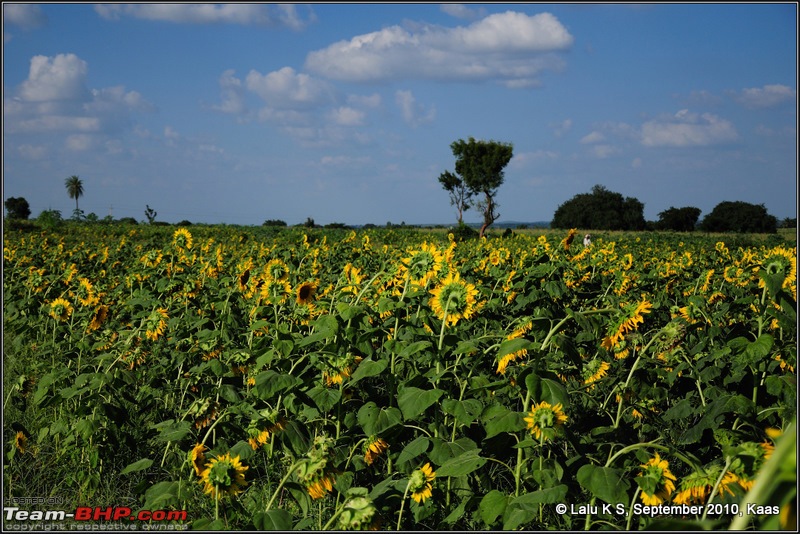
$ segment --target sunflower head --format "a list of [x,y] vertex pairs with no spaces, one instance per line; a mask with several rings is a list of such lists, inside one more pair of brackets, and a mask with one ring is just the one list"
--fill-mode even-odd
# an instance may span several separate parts
[[189,453],[189,459],[194,469],[197,476],[201,476],[203,469],[203,464],[205,461],[205,452],[206,448],[204,444],[198,442],[192,449]]
[[644,464],[641,465],[642,469],[641,475],[635,479],[641,490],[641,498],[645,505],[651,506],[660,504],[667,500],[675,489],[674,483],[676,479],[669,469],[669,464],[656,453],[654,457]]
[[174,232],[172,242],[175,247],[180,250],[186,250],[191,249],[193,245],[193,241],[191,233],[185,228],[180,228]]
[[375,460],[379,456],[388,449],[389,445],[385,440],[372,436],[365,444],[364,451],[365,455],[364,457],[366,465],[371,465]]
[[317,286],[311,282],[305,282],[297,288],[296,296],[296,300],[297,304],[304,305],[310,304],[317,290]]
[[435,478],[435,474],[429,462],[413,472],[410,477],[408,487],[411,494],[411,498],[415,501],[420,504],[432,496],[432,483]]
[[454,325],[461,319],[470,319],[476,312],[478,291],[474,285],[461,279],[459,272],[450,272],[440,285],[431,291],[432,296],[430,303],[431,308],[436,315],[448,325]]
[[219,500],[224,495],[234,496],[242,491],[247,482],[245,480],[245,473],[249,467],[241,464],[239,456],[232,457],[229,452],[221,456],[212,459],[204,465],[207,467],[200,473],[201,482],[204,486],[204,492],[212,496],[213,499]]
[[552,405],[544,401],[533,405],[528,415],[524,419],[528,428],[536,439],[553,439],[557,431],[568,419],[561,404]]
[[58,297],[51,302],[49,315],[54,319],[60,322],[66,322],[72,314],[73,308],[70,302],[63,298]]
[[377,509],[372,500],[369,496],[366,488],[350,488],[347,492],[348,499],[345,503],[339,519],[339,530],[373,530],[376,526],[375,516]]

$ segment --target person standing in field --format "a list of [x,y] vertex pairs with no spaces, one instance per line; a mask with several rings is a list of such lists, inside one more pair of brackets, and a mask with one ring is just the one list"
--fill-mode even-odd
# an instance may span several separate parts
[[591,235],[587,233],[584,237],[583,242],[584,247],[589,247],[591,244]]

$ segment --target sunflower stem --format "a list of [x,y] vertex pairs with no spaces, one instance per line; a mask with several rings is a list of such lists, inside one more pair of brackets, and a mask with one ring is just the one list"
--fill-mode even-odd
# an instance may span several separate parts
[[[725,465],[721,471],[718,477],[706,502],[710,504],[712,500],[716,495],[723,478],[727,473],[730,467],[733,460],[732,456],[725,456]],[[703,514],[700,520],[705,520],[709,510],[709,506],[705,506]]]
[[307,461],[306,459],[302,459],[293,463],[288,470],[286,474],[280,482],[279,484],[265,508],[265,512],[270,510],[272,505],[277,497],[280,491],[284,485],[288,480],[297,468],[303,463]]
[[[521,471],[522,467],[523,459],[523,448],[519,446],[517,453],[517,463],[514,475],[515,477],[515,496],[519,496],[520,488]],[[529,406],[531,398],[531,391],[532,390],[528,389],[523,405],[523,413],[527,413]]]

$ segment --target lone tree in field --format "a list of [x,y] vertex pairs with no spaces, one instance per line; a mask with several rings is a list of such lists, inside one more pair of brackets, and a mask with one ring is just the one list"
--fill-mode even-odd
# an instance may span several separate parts
[[723,201],[716,205],[710,213],[706,215],[700,225],[700,229],[707,232],[731,232],[754,233],[777,233],[777,220],[775,216],[769,214],[763,204],[758,205],[740,201]]
[[31,213],[29,205],[27,201],[24,197],[10,197],[4,203],[9,219],[18,219],[27,220]]
[[601,185],[595,185],[590,193],[578,194],[558,207],[551,223],[551,227],[563,229],[572,228],[583,228],[601,230],[643,230],[646,225],[643,213],[644,205],[637,199],[630,197],[625,198],[619,193],[610,191]]
[[65,184],[68,194],[70,198],[74,198],[76,202],[76,206],[75,210],[76,214],[79,210],[78,203],[78,198],[83,195],[84,192],[83,185],[81,180],[78,176],[74,175],[69,177],[65,180]]
[[466,185],[462,179],[449,171],[445,171],[439,177],[439,181],[445,190],[449,193],[451,204],[455,206],[458,212],[458,221],[459,225],[463,223],[463,212],[470,208],[470,200],[472,193],[468,190]]
[[466,141],[460,139],[450,145],[456,159],[455,172],[466,187],[466,201],[473,195],[483,195],[482,199],[478,201],[477,206],[483,213],[483,221],[478,237],[483,237],[487,227],[499,218],[499,213],[496,213],[497,205],[494,199],[498,189],[504,179],[504,169],[513,156],[513,146],[509,143],[504,143],[493,141],[477,141],[471,137]]

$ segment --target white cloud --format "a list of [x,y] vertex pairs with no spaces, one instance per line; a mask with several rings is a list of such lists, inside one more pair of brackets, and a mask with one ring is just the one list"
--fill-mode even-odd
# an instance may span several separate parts
[[92,148],[93,144],[93,140],[90,135],[82,134],[76,134],[72,135],[69,135],[66,140],[66,146],[69,150],[76,151],[84,151]]
[[40,160],[45,158],[48,152],[47,147],[42,145],[38,145],[22,144],[17,149],[21,157],[25,159],[32,160]]
[[434,106],[426,111],[423,106],[417,104],[416,100],[411,91],[399,90],[395,93],[397,105],[400,107],[404,121],[413,127],[419,126],[421,124],[431,122],[435,117],[436,112]]
[[787,101],[791,101],[796,99],[796,90],[784,85],[765,85],[761,88],[749,88],[743,89],[739,94],[734,94],[734,98],[740,103],[746,107],[751,108],[765,108],[775,106]]
[[257,94],[271,108],[307,108],[316,106],[330,99],[331,91],[327,83],[316,79],[307,74],[295,72],[290,66],[264,75],[254,70],[250,71],[245,80],[245,85],[247,89]]
[[571,129],[572,125],[572,120],[568,118],[563,121],[559,123],[550,123],[548,127],[552,128],[556,137],[560,137]]
[[342,126],[358,126],[364,124],[365,113],[363,111],[357,110],[351,107],[342,106],[330,111],[328,115],[330,119],[335,123]]
[[86,97],[88,93],[85,83],[88,70],[87,63],[73,54],[59,54],[54,57],[39,55],[35,56],[31,59],[28,78],[22,83],[19,94],[23,100],[34,102],[65,100],[78,100]]
[[598,131],[594,131],[589,134],[583,137],[579,142],[583,144],[588,144],[597,143],[605,140],[605,136]]
[[349,95],[347,100],[349,104],[363,107],[372,108],[376,108],[380,105],[382,100],[380,95],[377,93],[370,95]]
[[472,9],[464,4],[454,3],[446,3],[440,5],[441,11],[453,17],[464,19],[474,19],[485,16],[486,10],[482,6],[478,9]]
[[445,81],[478,81],[497,79],[513,87],[533,86],[538,84],[537,76],[544,70],[559,70],[564,62],[553,53],[570,47],[574,39],[553,15],[544,13],[533,16],[510,11],[491,15],[465,27],[447,28],[436,26],[425,26],[411,30],[393,26],[335,43],[324,49],[309,53],[306,59],[306,69],[330,79],[364,82],[379,82],[397,79],[425,79]]
[[612,145],[604,144],[598,144],[592,146],[592,152],[594,156],[600,159],[604,159],[612,155],[620,152],[620,150]]
[[41,10],[41,8],[37,5],[25,3],[4,3],[3,8],[3,26],[10,25],[16,26],[24,30],[32,30],[44,26],[47,22],[47,18]]
[[297,30],[304,28],[309,23],[315,19],[309,8],[309,17],[306,21],[298,14],[295,5],[276,5],[247,3],[229,4],[183,4],[179,3],[165,4],[95,4],[95,10],[101,17],[111,20],[118,20],[124,16],[148,20],[195,24],[227,24],[269,26],[284,26]]
[[232,69],[227,69],[220,77],[219,81],[222,103],[218,106],[213,106],[213,109],[226,113],[236,114],[240,114],[244,113],[246,108],[244,98],[244,93],[241,80],[234,76],[235,71]]
[[646,146],[655,147],[670,146],[675,147],[706,146],[731,142],[739,138],[733,123],[709,113],[697,114],[684,109],[670,117],[666,117],[645,122],[641,129],[641,143]]
[[556,152],[548,150],[535,150],[537,151],[516,153],[508,165],[512,168],[519,169],[527,166],[532,162],[544,160],[556,160],[560,155]]

